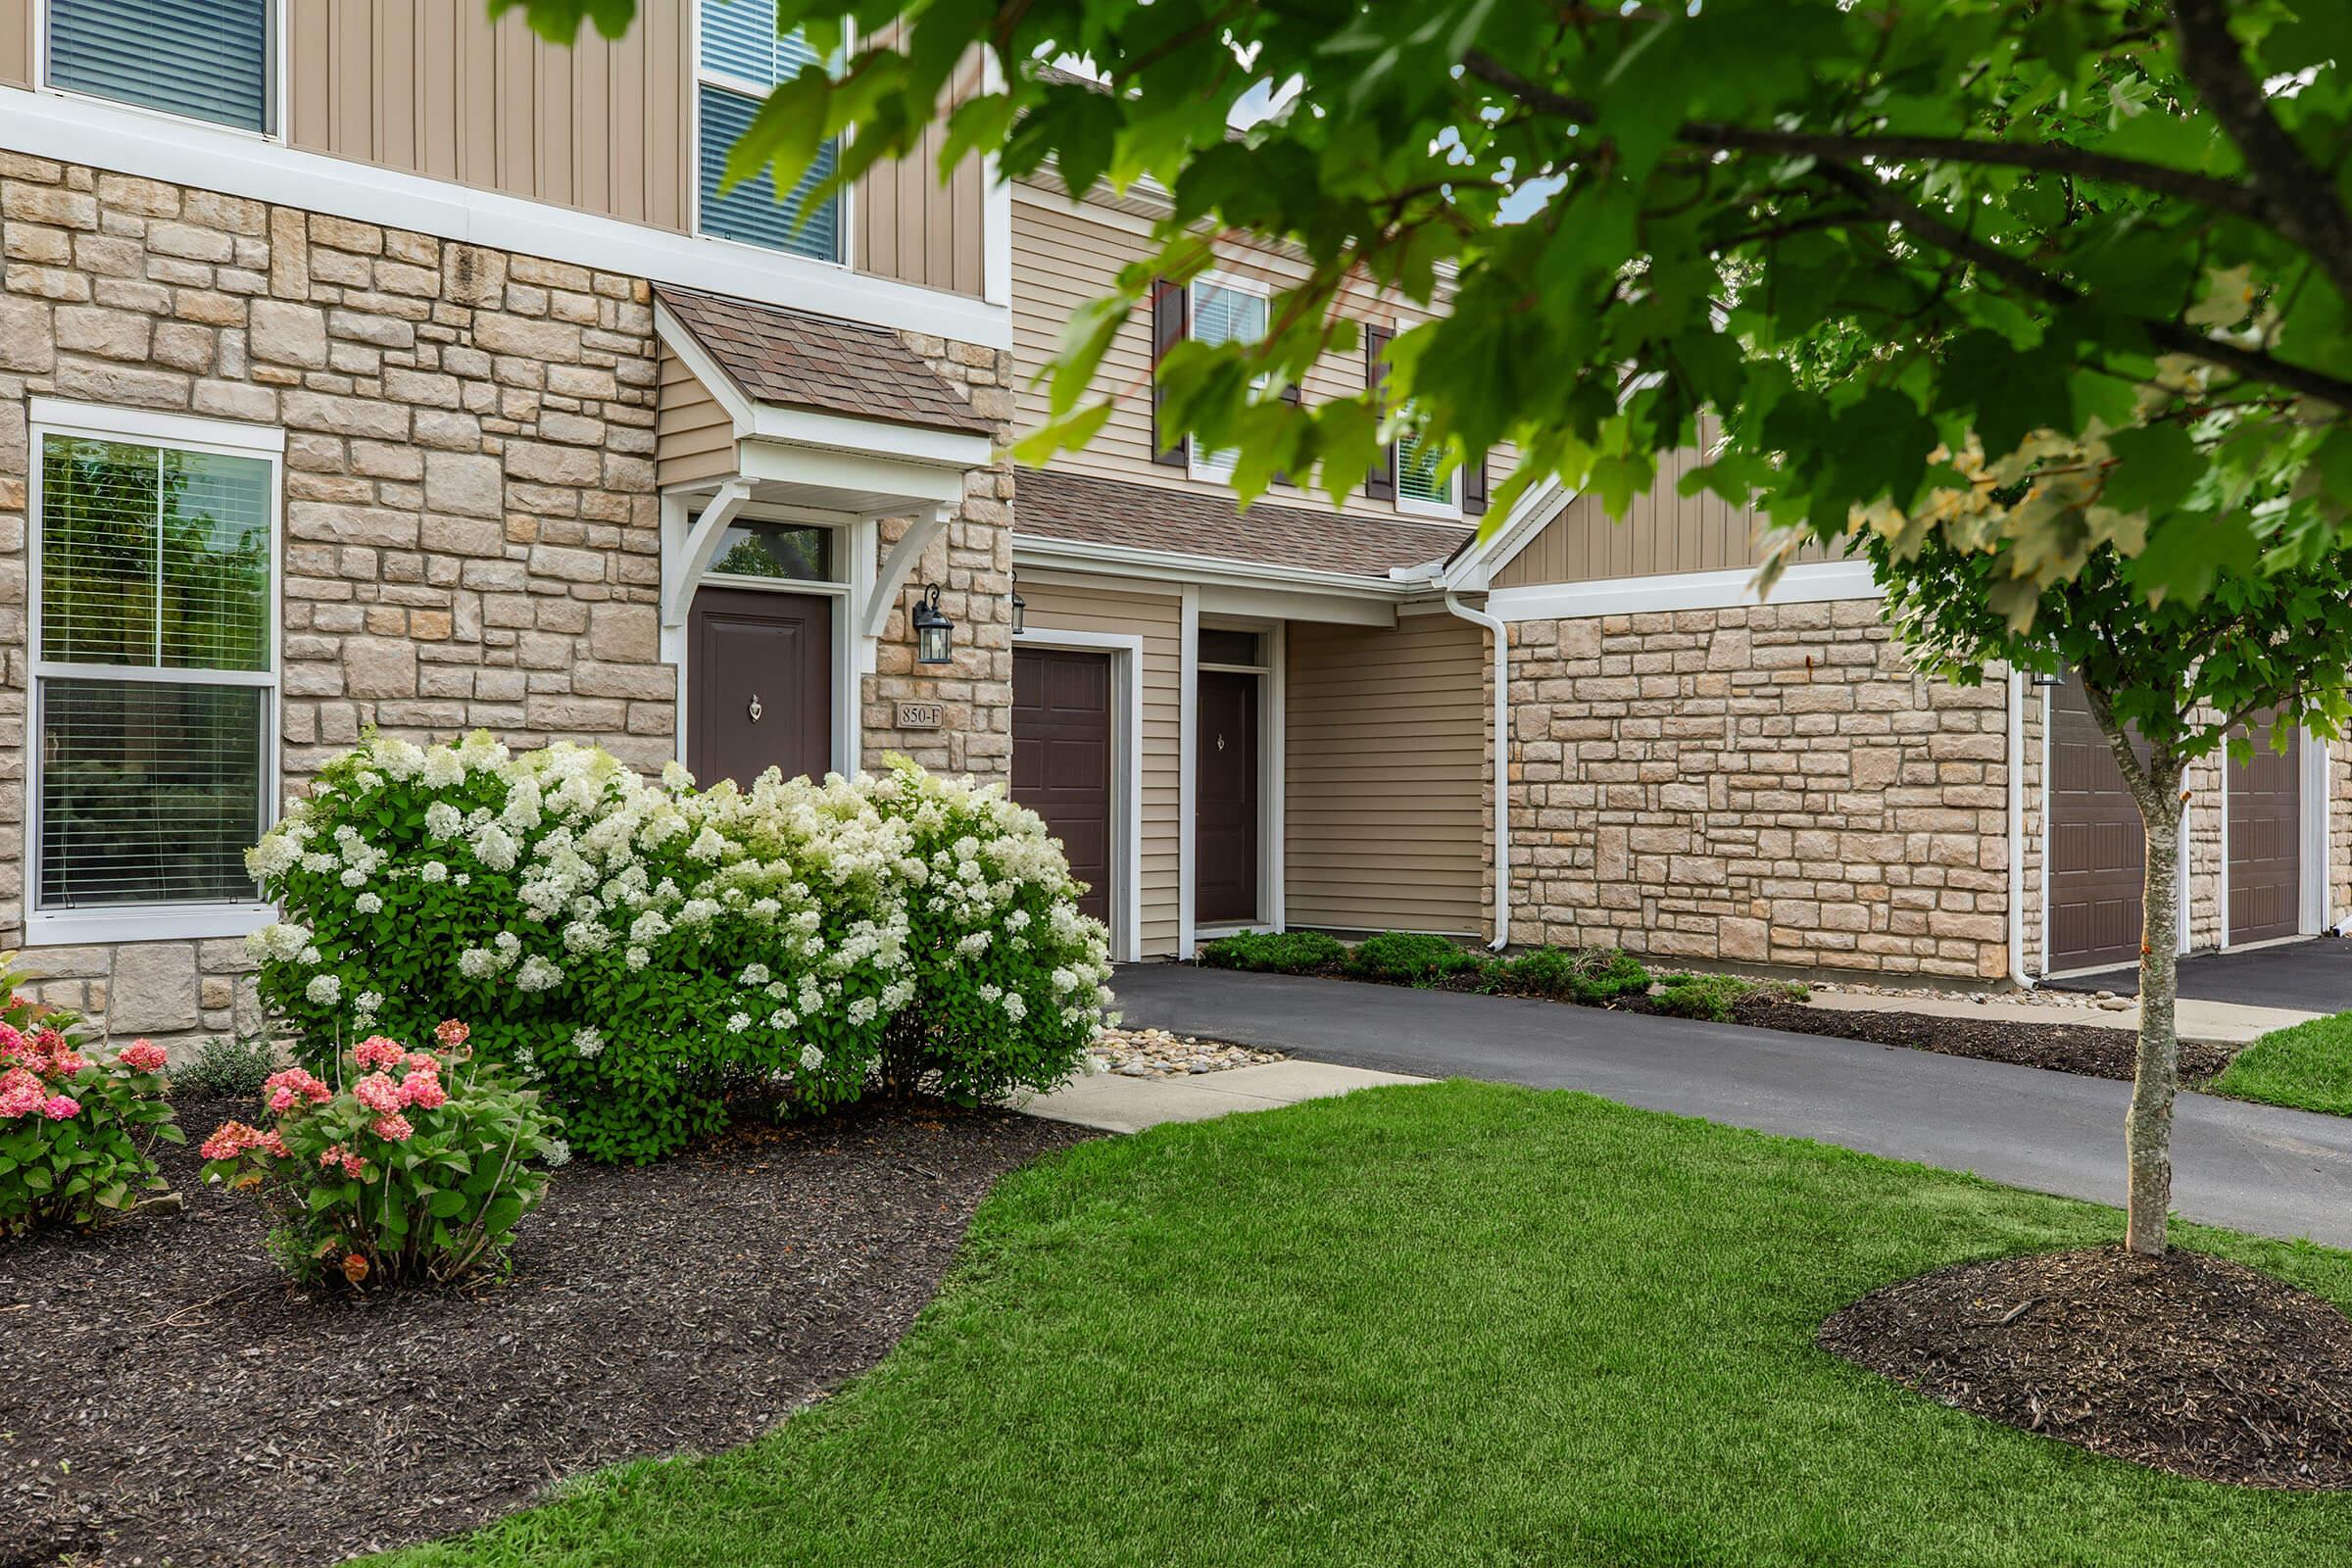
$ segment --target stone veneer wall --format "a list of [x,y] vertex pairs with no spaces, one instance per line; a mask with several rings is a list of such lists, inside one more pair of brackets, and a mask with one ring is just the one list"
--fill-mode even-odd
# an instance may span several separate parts
[[2006,974],[2006,685],[1963,688],[1931,682],[1908,670],[1871,600],[1516,623],[1512,628],[1514,940],[1618,946],[1658,958],[1975,980]]
[[[675,670],[659,659],[660,535],[653,462],[658,373],[649,288],[643,279],[0,151],[0,843],[21,843],[26,804],[26,516],[31,395],[283,426],[287,434],[282,557],[281,769],[290,789],[369,724],[421,741],[484,725],[514,745],[589,740],[648,768],[675,756]],[[894,746],[933,764],[1003,774],[1009,760],[1008,468],[975,473],[962,514],[923,568],[948,585],[959,631],[959,665],[943,680],[914,672],[901,606],[881,648],[869,700],[939,696],[956,710],[942,733],[873,733],[868,760]],[[189,1039],[260,1025],[239,941],[36,949],[26,956],[46,998],[86,1009],[111,1034]],[[909,338],[937,368],[1010,417],[1009,365],[993,348]],[[0,855],[0,945],[22,942],[25,867]]]

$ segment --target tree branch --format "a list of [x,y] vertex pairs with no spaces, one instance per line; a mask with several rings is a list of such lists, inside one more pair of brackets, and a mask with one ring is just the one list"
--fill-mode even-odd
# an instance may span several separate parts
[[[2042,303],[2062,309],[2082,306],[2085,299],[2073,285],[1953,226],[1936,213],[1909,200],[1871,173],[1839,163],[1821,164],[1822,176],[1872,206],[1883,217],[1902,223],[1907,231],[1970,263]],[[2180,322],[2132,318],[2157,349],[2195,358],[2247,378],[2282,387],[2352,412],[2352,382],[2192,330]]]
[[2244,57],[2230,30],[2224,0],[2173,0],[2171,7],[2180,43],[2180,63],[2184,74],[2246,162],[2249,191],[2255,199],[2260,220],[2324,266],[2340,294],[2352,300],[2352,219],[2327,177],[2313,168],[2273,113],[2262,84],[2248,72]]
[[[1676,128],[1677,140],[1711,150],[1769,152],[1851,162],[1862,160],[1953,162],[2064,173],[2115,182],[2192,202],[2255,221],[2275,222],[2255,191],[2240,183],[2142,161],[2092,152],[2058,143],[1998,141],[1962,136],[1858,135],[1788,130],[1688,121]],[[1591,126],[1601,119],[1597,105],[1542,86],[1475,49],[1463,61],[1468,74],[1520,99],[1530,109]]]

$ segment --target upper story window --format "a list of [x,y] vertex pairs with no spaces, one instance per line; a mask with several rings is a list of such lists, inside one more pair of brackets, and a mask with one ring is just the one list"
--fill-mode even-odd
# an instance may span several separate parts
[[281,447],[274,432],[170,416],[36,403],[37,487],[34,515],[32,924],[61,941],[98,933],[63,929],[86,917],[229,915],[225,926],[174,926],[139,934],[223,935],[238,915],[220,906],[263,907],[242,855],[267,826],[274,767],[276,631],[273,556]]
[[769,90],[817,58],[796,30],[778,37],[773,0],[702,0],[699,6],[698,107],[699,230],[704,233],[830,262],[844,261],[841,202],[837,195],[810,211],[806,201],[811,189],[834,172],[838,147],[831,142],[794,189],[779,200],[772,166],[723,193],[720,188],[731,148],[749,126]]
[[50,86],[260,132],[274,130],[273,0],[47,0],[46,76]]
[[[1254,342],[1264,337],[1268,327],[1269,294],[1236,279],[1206,275],[1191,282],[1189,306],[1190,336],[1210,346],[1231,342]],[[1190,470],[1194,477],[1219,479],[1230,477],[1238,455],[1233,451],[1201,452],[1196,446],[1191,455]]]
[[1394,447],[1396,470],[1395,479],[1396,504],[1399,511],[1451,516],[1459,514],[1459,470],[1440,472],[1443,448],[1409,429],[1400,435]]

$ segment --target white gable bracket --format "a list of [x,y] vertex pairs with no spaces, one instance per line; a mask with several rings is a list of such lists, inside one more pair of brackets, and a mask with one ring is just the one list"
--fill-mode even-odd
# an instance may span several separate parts
[[733,478],[722,484],[696,519],[681,549],[665,559],[661,623],[667,627],[685,624],[694,593],[716,554],[719,542],[751,495],[751,486],[748,480]]
[[914,565],[933,541],[943,535],[954,510],[942,505],[914,517],[878,566],[864,609],[858,619],[858,634],[865,639],[879,638],[901,588]]

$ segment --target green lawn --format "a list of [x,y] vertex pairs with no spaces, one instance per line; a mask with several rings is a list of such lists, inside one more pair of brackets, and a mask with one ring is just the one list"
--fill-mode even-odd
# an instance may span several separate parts
[[[2308,1564],[2338,1559],[2352,1531],[2352,1497],[2255,1493],[2160,1476],[1941,1408],[1822,1353],[1810,1342],[1819,1318],[1873,1288],[1953,1260],[2120,1238],[2118,1213],[1854,1153],[1626,1108],[1586,1097],[1461,1083],[1382,1091],[1088,1145],[1006,1179],[976,1220],[965,1264],[881,1368],[757,1444],[710,1460],[631,1465],[571,1486],[557,1503],[393,1560],[424,1565],[1179,1564]],[[2184,1239],[2352,1301],[2352,1254],[2183,1228]]]
[[2352,1011],[2268,1033],[2237,1055],[2210,1086],[2215,1091],[2237,1098],[2343,1115],[2352,1113]]

